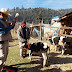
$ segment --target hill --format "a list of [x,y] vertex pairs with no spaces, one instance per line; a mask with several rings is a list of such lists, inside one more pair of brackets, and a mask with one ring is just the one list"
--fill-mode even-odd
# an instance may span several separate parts
[[43,8],[30,8],[26,9],[22,8],[21,9],[17,7],[15,10],[15,8],[11,10],[10,11],[10,12],[12,16],[8,18],[8,21],[12,21],[16,13],[19,13],[19,17],[17,21],[20,22],[23,20],[28,21],[26,22],[33,23],[31,22],[36,23],[40,23],[43,18],[44,23],[46,24],[50,23],[51,19],[55,16],[59,16],[60,17],[70,12],[72,12],[72,9],[67,9],[55,10],[51,9],[47,8],[49,9]]

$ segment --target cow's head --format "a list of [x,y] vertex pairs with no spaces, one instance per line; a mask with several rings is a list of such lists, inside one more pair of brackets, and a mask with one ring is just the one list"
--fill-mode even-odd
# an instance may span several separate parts
[[47,43],[42,43],[45,45],[43,47],[46,52],[47,52],[50,47]]

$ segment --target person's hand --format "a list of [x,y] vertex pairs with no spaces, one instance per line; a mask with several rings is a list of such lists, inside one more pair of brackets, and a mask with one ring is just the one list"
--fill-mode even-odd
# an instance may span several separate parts
[[27,41],[28,40],[25,40],[25,44]]
[[12,27],[13,27],[18,17],[15,17],[14,21],[9,25]]
[[17,18],[16,16],[14,21],[16,21],[18,17]]

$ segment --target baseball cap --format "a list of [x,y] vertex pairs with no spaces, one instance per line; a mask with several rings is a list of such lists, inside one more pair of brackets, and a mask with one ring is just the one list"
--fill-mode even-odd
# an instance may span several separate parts
[[20,23],[24,26],[27,24],[25,23],[27,22],[23,21]]

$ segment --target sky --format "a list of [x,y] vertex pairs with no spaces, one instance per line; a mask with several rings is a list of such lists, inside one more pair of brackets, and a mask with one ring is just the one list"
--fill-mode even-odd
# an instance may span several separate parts
[[22,8],[22,6],[25,8],[40,8],[38,7],[44,8],[48,8],[57,10],[62,9],[67,9],[72,8],[72,0],[0,0],[0,11],[1,9],[1,8],[12,9],[15,7],[16,8],[17,7]]

